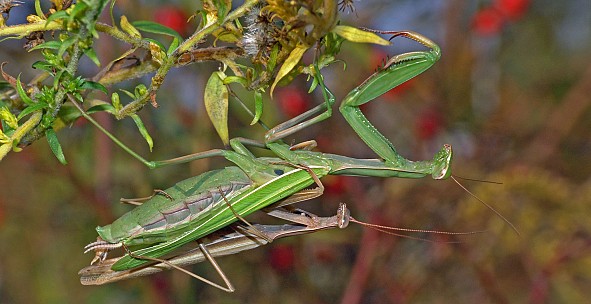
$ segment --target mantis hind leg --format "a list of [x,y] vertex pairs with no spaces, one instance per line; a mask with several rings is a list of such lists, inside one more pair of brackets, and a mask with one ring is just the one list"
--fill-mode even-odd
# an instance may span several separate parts
[[157,258],[139,255],[132,253],[128,248],[124,246],[124,248],[127,252],[129,256],[138,259],[146,260],[165,264],[170,267],[174,269],[182,272],[192,277],[210,285],[217,288],[227,292],[234,292],[235,288],[234,287],[228,278],[204,245],[199,242],[198,244],[200,249],[205,257],[212,265],[216,271],[220,276],[226,285],[225,287],[200,276],[185,269],[173,264],[166,260]]

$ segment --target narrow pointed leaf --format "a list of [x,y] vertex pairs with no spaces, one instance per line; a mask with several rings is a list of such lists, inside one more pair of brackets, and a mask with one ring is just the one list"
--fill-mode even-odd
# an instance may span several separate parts
[[58,11],[52,14],[48,17],[46,22],[46,26],[52,22],[57,20],[59,19],[63,19],[68,18],[68,13],[65,11]]
[[298,64],[301,59],[303,55],[309,47],[301,44],[298,44],[292,51],[286,60],[281,67],[271,87],[270,91],[271,97],[275,87],[280,80],[284,77]]
[[108,94],[108,92],[105,86],[98,82],[90,81],[86,80],[82,85],[81,88],[84,89],[98,90],[103,92],[106,94]]
[[28,115],[36,111],[39,111],[49,106],[48,105],[47,103],[36,103],[38,104],[34,104],[27,107],[21,112],[19,114],[17,118],[19,120]]
[[77,41],[76,37],[71,37],[62,42],[58,51],[58,56],[62,57],[61,56],[67,51],[67,49],[75,43],[77,42]]
[[170,45],[167,51],[167,55],[169,56],[173,54],[174,52],[178,47],[180,43],[180,40],[176,37],[174,37],[173,40]]
[[30,105],[34,105],[35,103],[26,93],[24,89],[20,80],[20,74],[17,78],[17,84],[16,86],[17,92],[19,96],[23,101],[25,104]]
[[59,41],[51,40],[53,41],[48,41],[40,44],[28,50],[29,52],[40,49],[59,49],[61,45],[61,42]]
[[158,34],[162,34],[170,36],[175,37],[182,41],[183,39],[181,35],[177,32],[171,28],[155,22],[149,21],[136,21],[131,23],[137,30],[147,32]]
[[56,157],[60,162],[61,163],[65,165],[67,164],[62,148],[59,142],[55,131],[51,128],[50,128],[46,130],[45,135],[51,150]]
[[39,0],[35,0],[35,1],[34,5],[37,16],[42,17],[40,18],[45,18],[44,14],[41,8],[40,2]]
[[254,95],[255,107],[255,116],[254,116],[252,121],[251,121],[250,125],[253,125],[258,122],[262,114],[263,109],[263,105],[262,94],[260,91],[255,91]]
[[113,114],[117,113],[116,112],[115,108],[110,104],[106,103],[104,103],[97,105],[93,106],[86,110],[86,113],[89,114],[100,112],[107,112]]
[[140,117],[136,114],[132,114],[131,116],[139,130],[142,136],[143,136],[147,143],[151,153],[153,146],[153,141],[150,135],[144,125]]
[[213,124],[224,145],[229,145],[228,119],[228,88],[223,84],[223,79],[226,76],[221,72],[214,72],[210,77],[205,88],[204,99],[205,107],[209,117]]
[[389,41],[382,38],[374,33],[362,30],[354,27],[342,25],[338,25],[331,31],[352,42],[361,43],[370,43],[382,45],[388,45],[392,44]]
[[100,67],[101,66],[100,61],[98,58],[96,53],[94,49],[93,48],[89,48],[86,52],[85,50],[85,55],[98,67]]

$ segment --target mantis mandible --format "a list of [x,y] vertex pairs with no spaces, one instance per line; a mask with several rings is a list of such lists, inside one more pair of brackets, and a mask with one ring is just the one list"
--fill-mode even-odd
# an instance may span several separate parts
[[[190,242],[208,235],[251,213],[279,202],[281,206],[320,196],[324,188],[318,179],[329,174],[363,176],[418,178],[430,175],[435,179],[444,179],[451,175],[450,166],[452,155],[451,146],[446,145],[429,161],[411,161],[398,154],[391,143],[373,127],[361,112],[359,106],[370,101],[394,87],[425,71],[440,58],[439,47],[427,38],[412,32],[395,32],[394,35],[412,39],[432,48],[427,52],[413,52],[395,56],[381,69],[352,91],[341,103],[340,111],[364,142],[383,159],[358,159],[332,154],[302,150],[294,150],[280,139],[330,116],[334,97],[325,86],[317,67],[315,76],[323,92],[325,103],[270,130],[266,136],[266,143],[262,145],[250,140],[236,138],[230,141],[231,150],[216,149],[164,161],[147,161],[128,148],[86,114],[70,95],[71,101],[81,110],[82,114],[125,150],[151,168],[216,156],[222,156],[237,166],[203,173],[199,176],[187,179],[166,190],[167,196],[158,195],[118,219],[110,225],[96,228],[100,239],[86,247],[87,251],[96,250],[96,259],[104,261],[109,250],[119,247],[125,247],[129,252],[112,265],[111,270],[122,271],[138,267],[151,262],[150,258],[159,258]],[[258,146],[272,150],[279,158],[256,158],[244,145]],[[315,189],[303,190],[314,184],[318,185]]]

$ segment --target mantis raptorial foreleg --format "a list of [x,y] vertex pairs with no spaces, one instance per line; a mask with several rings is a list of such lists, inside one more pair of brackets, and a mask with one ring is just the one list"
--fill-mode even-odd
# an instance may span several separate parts
[[[412,162],[399,155],[391,142],[377,130],[362,113],[359,106],[371,101],[395,87],[407,81],[428,69],[440,58],[440,48],[433,42],[427,38],[417,33],[408,31],[399,32],[381,32],[385,34],[391,34],[395,37],[400,36],[414,40],[430,48],[428,52],[413,52],[401,54],[391,58],[384,66],[346,96],[341,103],[339,110],[353,129],[370,148],[386,161],[396,166],[405,167],[412,166]],[[334,95],[328,90],[324,84],[323,78],[317,66],[314,66],[315,72],[315,78],[322,90],[325,102],[306,112],[273,128],[266,133],[265,138],[266,142],[272,142],[294,133],[320,121],[324,120],[332,115],[332,106],[335,101]],[[432,161],[440,166],[433,173],[433,178],[438,179],[446,178],[450,176],[449,165],[451,158],[451,147],[446,144]]]

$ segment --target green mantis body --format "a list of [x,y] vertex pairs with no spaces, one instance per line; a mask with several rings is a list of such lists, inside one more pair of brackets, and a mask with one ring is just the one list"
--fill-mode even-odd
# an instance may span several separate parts
[[[418,34],[410,32],[396,32],[394,36],[403,36],[417,41],[431,48],[429,52],[416,52],[399,55],[390,59],[386,65],[348,95],[340,106],[340,110],[358,135],[383,159],[356,159],[338,155],[302,150],[293,150],[279,140],[284,137],[330,116],[334,97],[324,84],[318,69],[315,76],[323,91],[325,103],[285,123],[279,125],[267,133],[265,147],[273,151],[279,158],[256,158],[237,138],[231,141],[232,150],[211,150],[168,161],[149,162],[133,153],[139,159],[152,168],[166,164],[184,162],[214,156],[222,156],[237,166],[209,172],[186,180],[165,191],[168,196],[156,196],[123,216],[110,225],[97,228],[100,240],[85,247],[88,251],[97,250],[97,258],[104,260],[109,249],[125,246],[130,252],[113,264],[112,269],[118,271],[134,268],[149,263],[149,258],[161,257],[190,242],[205,236],[251,213],[281,201],[283,205],[319,196],[322,192],[322,187],[318,179],[329,174],[387,177],[419,178],[429,175],[436,179],[449,178],[452,155],[451,146],[446,145],[429,161],[410,161],[399,155],[389,141],[373,127],[361,112],[358,107],[426,70],[439,59],[439,48],[431,41]],[[320,186],[314,190],[302,190],[314,184]],[[127,150],[125,146],[105,131],[117,143]],[[314,118],[309,117],[325,111]]]
[[[136,246],[149,246],[133,252],[136,256],[160,257],[189,242],[205,236],[237,220],[234,212],[242,217],[287,198],[314,184],[314,176],[321,178],[328,174],[340,174],[370,176],[419,178],[429,174],[436,176],[446,175],[452,151],[443,150],[436,156],[435,161],[423,162],[416,162],[412,168],[396,167],[379,160],[365,160],[311,151],[291,151],[287,145],[273,142],[270,146],[276,151],[294,160],[302,167],[287,166],[282,158],[256,158],[233,151],[221,150],[223,155],[238,166],[207,172],[201,175],[187,179],[164,191],[167,195],[157,195],[121,217],[111,224],[96,229],[102,241],[86,249],[126,246],[132,249]],[[128,255],[113,265],[112,270],[124,270],[139,266],[148,262]],[[232,139],[232,144],[239,152],[244,147],[237,141]],[[317,196],[322,193],[311,192],[297,201]]]

